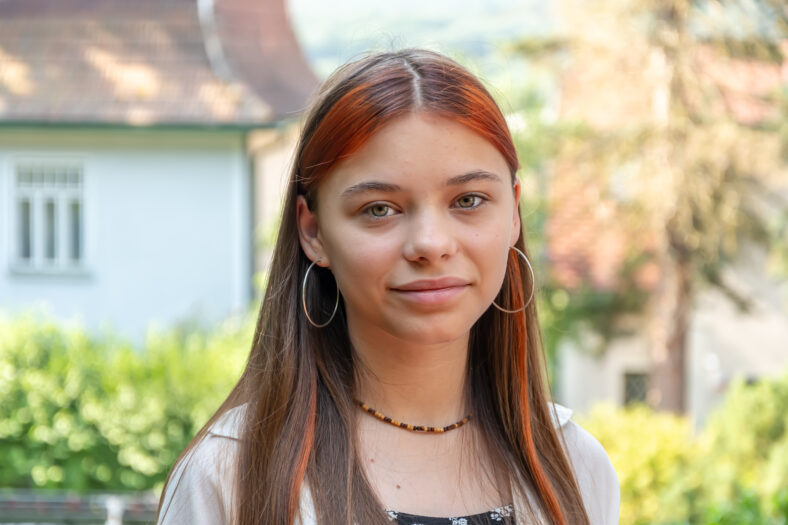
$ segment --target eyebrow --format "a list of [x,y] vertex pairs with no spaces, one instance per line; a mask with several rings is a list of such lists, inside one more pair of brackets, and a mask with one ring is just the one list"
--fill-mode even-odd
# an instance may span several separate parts
[[[390,193],[402,191],[402,187],[395,184],[377,181],[364,181],[349,187],[342,192],[341,197],[345,198],[353,195],[369,191],[377,191]],[[446,181],[445,186],[455,186],[478,180],[487,180],[495,182],[501,182],[501,178],[494,173],[484,170],[473,170],[466,173],[454,176]]]

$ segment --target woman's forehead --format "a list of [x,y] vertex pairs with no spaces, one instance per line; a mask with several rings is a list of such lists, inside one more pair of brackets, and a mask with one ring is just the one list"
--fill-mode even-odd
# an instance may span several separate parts
[[451,186],[473,181],[497,182],[508,184],[511,178],[506,160],[494,145],[462,124],[446,118],[422,113],[413,113],[395,120],[385,126],[371,137],[361,148],[337,164],[326,177],[325,183],[336,193],[347,195],[366,189],[392,190],[396,186]]

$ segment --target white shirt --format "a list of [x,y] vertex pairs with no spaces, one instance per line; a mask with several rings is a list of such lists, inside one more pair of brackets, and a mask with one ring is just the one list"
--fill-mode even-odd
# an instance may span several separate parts
[[[211,428],[205,437],[176,468],[163,496],[161,525],[230,525],[229,513],[232,500],[230,483],[232,479],[233,457],[238,445],[239,432],[245,404],[226,412]],[[591,525],[618,525],[620,490],[616,473],[604,449],[594,437],[570,419],[573,411],[555,403],[554,425],[563,430],[571,463],[574,469]],[[300,519],[296,521],[297,525],[316,525],[315,514],[309,489],[305,482],[300,495]],[[518,507],[515,500],[515,516]]]

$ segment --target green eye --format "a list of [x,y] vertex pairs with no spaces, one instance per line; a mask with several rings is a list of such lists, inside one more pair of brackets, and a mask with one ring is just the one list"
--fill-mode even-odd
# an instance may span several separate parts
[[385,217],[390,206],[379,204],[381,205],[374,205],[368,208],[368,210],[373,217]]
[[471,194],[460,197],[457,201],[459,208],[474,208],[477,204],[477,199],[480,199],[480,197],[476,195]]

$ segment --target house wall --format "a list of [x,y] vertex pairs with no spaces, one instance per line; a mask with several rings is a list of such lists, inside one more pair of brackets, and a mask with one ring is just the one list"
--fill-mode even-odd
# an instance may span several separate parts
[[[751,299],[751,309],[746,312],[740,310],[718,290],[705,289],[697,294],[688,335],[685,373],[687,413],[697,427],[701,427],[723,400],[732,382],[737,379],[756,380],[788,373],[788,282],[767,276],[764,250],[750,246],[744,248],[739,262],[724,269],[725,280],[743,296]],[[587,334],[580,338],[584,346],[568,340],[560,344],[557,401],[581,412],[587,412],[595,403],[604,402],[622,405],[624,401],[623,381],[625,372],[648,372],[650,368],[647,339],[645,334],[646,320],[629,323],[641,327],[637,336],[613,340],[601,355],[595,357],[589,350],[594,347],[594,334]]]
[[[260,278],[267,272],[280,222],[284,197],[298,139],[299,123],[295,122],[281,129],[253,131],[248,137],[247,146],[253,159],[254,175],[255,210],[254,215],[254,270]],[[257,290],[261,295],[263,290]]]
[[[139,343],[147,330],[151,325],[166,326],[192,316],[210,323],[245,308],[251,298],[251,222],[250,167],[245,150],[244,134],[238,131],[0,128],[0,311],[15,313],[42,307],[61,320],[75,318],[92,331],[106,326]],[[21,158],[76,159],[82,164],[84,181],[84,244],[86,263],[85,273],[44,275],[20,273],[11,265],[13,196],[15,162]]]
[[753,381],[788,373],[788,281],[768,276],[766,254],[762,248],[744,244],[739,262],[726,268],[722,276],[730,287],[751,301],[749,311],[741,310],[723,294],[717,290],[707,290],[698,296],[689,343],[692,351],[688,365],[691,376],[688,395],[688,402],[698,425],[703,424],[716,406],[721,403],[731,382],[738,378]]
[[624,394],[624,378],[626,373],[647,373],[650,366],[647,343],[642,335],[615,339],[609,343],[603,352],[596,354],[591,349],[596,347],[596,337],[589,332],[579,338],[587,344],[582,346],[575,341],[565,340],[558,347],[558,387],[555,393],[556,401],[582,413],[586,413],[597,403],[603,402],[618,405],[623,404]]

